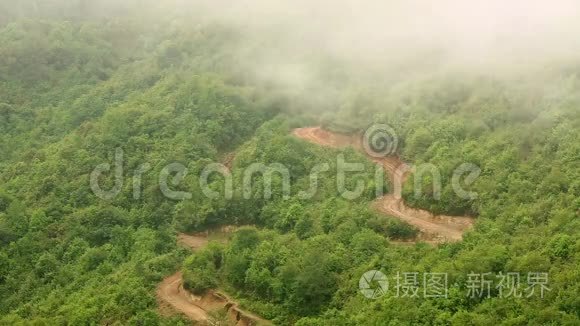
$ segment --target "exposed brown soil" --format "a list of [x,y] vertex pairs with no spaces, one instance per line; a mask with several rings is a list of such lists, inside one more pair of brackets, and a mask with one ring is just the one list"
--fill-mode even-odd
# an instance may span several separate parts
[[199,250],[200,249],[207,245],[208,241],[208,235],[204,233],[201,234],[193,235],[182,234],[178,234],[178,244],[188,247],[193,251]]
[[[378,210],[387,215],[395,217],[419,229],[421,235],[415,240],[433,243],[460,241],[464,232],[473,226],[475,219],[467,216],[456,216],[436,215],[427,211],[406,206],[402,198],[400,187],[395,186],[395,191],[376,200],[372,205]],[[318,127],[297,128],[292,133],[300,138],[319,145],[336,148],[351,146],[363,152],[362,137],[356,135],[352,136],[333,133]],[[389,156],[381,158],[377,158],[367,155],[372,161],[382,166],[389,175],[393,185],[402,185],[408,176],[407,170],[408,166],[397,156]]]
[[224,164],[228,170],[231,170],[232,166],[236,156],[235,157],[236,152],[231,152],[224,156],[224,157],[222,160],[222,164]]
[[[189,319],[198,324],[207,325],[213,325],[217,324],[212,320],[211,314],[216,312],[225,311],[228,317],[228,324],[244,326],[248,325],[271,325],[271,323],[256,315],[241,309],[238,304],[223,292],[211,290],[200,296],[196,296],[188,291],[183,287],[182,272],[177,272],[162,281],[158,286],[157,291],[157,297],[161,313],[164,315],[170,315],[176,311],[182,313]],[[178,234],[178,241],[179,244],[189,248],[193,251],[199,250],[207,245],[213,233],[209,231],[192,235],[184,234]],[[236,228],[232,227],[224,227],[216,233],[230,233]]]
[[[207,324],[210,318],[208,312],[197,305],[193,303],[193,297],[182,287],[182,276],[181,272],[177,272],[163,280],[159,285],[157,289],[157,297],[160,302],[160,305],[168,305],[175,310],[185,315],[189,319],[203,324]],[[166,307],[161,311],[165,315],[169,315],[168,310]]]

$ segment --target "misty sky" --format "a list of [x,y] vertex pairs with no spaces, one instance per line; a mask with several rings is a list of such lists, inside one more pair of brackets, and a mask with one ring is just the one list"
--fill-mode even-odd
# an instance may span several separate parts
[[339,56],[371,60],[398,60],[405,57],[433,53],[443,54],[450,62],[464,63],[507,64],[535,63],[550,60],[565,60],[574,57],[580,49],[580,1],[566,0],[541,1],[527,0],[479,0],[475,1],[461,0],[422,1],[418,0],[391,1],[365,0],[297,0],[290,1],[276,0],[195,0],[196,8],[200,5],[205,8],[204,15],[243,27],[266,31],[278,31],[281,39],[290,40],[296,49],[323,48]]

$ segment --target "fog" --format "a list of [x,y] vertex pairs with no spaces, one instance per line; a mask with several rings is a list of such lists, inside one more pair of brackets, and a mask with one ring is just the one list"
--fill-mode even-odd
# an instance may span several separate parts
[[99,0],[95,1],[79,0],[12,1],[0,0],[0,10],[6,14],[10,11],[20,17],[32,13],[39,16],[53,15],[70,18],[87,17],[112,17],[120,14],[137,16],[147,14],[163,16],[174,13],[192,21],[216,21],[237,28],[250,40],[264,42],[264,51],[281,50],[289,57],[316,52],[322,52],[339,59],[350,60],[357,64],[401,65],[408,61],[414,64],[484,67],[491,65],[510,67],[537,65],[558,61],[574,61],[580,47],[580,1],[576,0],[392,0],[164,0]]
[[[50,13],[81,20],[85,17],[112,19],[118,15],[143,18],[167,25],[168,17],[177,17],[188,22],[185,26],[194,26],[212,22],[231,27],[238,32],[240,49],[237,67],[257,76],[300,87],[308,87],[309,80],[321,84],[320,76],[315,76],[322,63],[337,67],[349,67],[349,74],[367,72],[381,77],[436,73],[442,71],[465,71],[496,75],[540,71],[546,68],[578,63],[580,48],[580,1],[576,0],[485,0],[385,0],[160,0],[134,0],[66,1],[62,0],[13,2],[0,0],[0,7],[5,12],[16,10],[20,17],[32,12],[38,15]],[[337,81],[340,77],[334,76],[325,80]]]
[[514,0],[510,1],[492,0],[483,1],[449,0],[434,1],[408,0],[381,1],[375,0],[296,0],[292,1],[274,0],[199,0],[194,2],[180,1],[181,5],[193,5],[207,19],[212,19],[253,31],[258,36],[260,32],[277,33],[279,42],[288,42],[285,46],[296,51],[326,51],[333,56],[365,63],[401,63],[407,60],[424,61],[435,64],[458,65],[487,68],[491,65],[500,65],[504,67],[539,65],[555,61],[573,60],[580,49],[580,2],[572,0],[537,1]]

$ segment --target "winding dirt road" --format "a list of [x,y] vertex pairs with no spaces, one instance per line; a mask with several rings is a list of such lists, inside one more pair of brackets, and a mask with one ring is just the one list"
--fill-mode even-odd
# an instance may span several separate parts
[[[226,294],[222,292],[214,290],[207,291],[203,296],[196,296],[188,291],[183,287],[182,272],[177,272],[166,278],[158,285],[156,293],[161,313],[165,315],[169,315],[175,311],[182,313],[189,319],[198,324],[205,325],[215,325],[216,323],[210,315],[213,313],[225,310],[228,318],[228,324],[241,326],[258,325],[272,325],[270,322],[256,315],[241,309],[237,303]],[[178,241],[179,244],[188,248],[195,252],[208,244],[209,240],[209,233],[194,234],[196,235],[178,234]],[[225,226],[226,232],[229,232],[229,228]]]
[[193,303],[193,297],[183,288],[182,281],[182,272],[176,272],[176,273],[163,280],[159,285],[157,291],[157,297],[163,307],[163,304],[167,304],[176,310],[184,314],[189,320],[207,324],[210,318],[208,312]]
[[[377,199],[373,204],[376,209],[387,215],[395,217],[419,229],[420,234],[417,240],[433,243],[453,242],[462,240],[463,233],[473,226],[475,219],[467,216],[458,216],[436,215],[424,210],[411,208],[405,205],[401,195],[401,187],[396,187],[403,184],[409,175],[409,167],[396,156],[389,156],[381,158],[377,158],[367,155],[371,160],[380,165],[387,171],[391,180],[391,184],[396,186],[394,192]],[[343,135],[330,132],[319,127],[295,128],[293,134],[297,137],[322,146],[337,148],[351,146],[365,153],[362,144],[362,137]]]
[[[258,324],[271,325],[270,322],[240,308],[237,303],[220,291],[209,291],[201,297],[192,294],[183,288],[181,272],[177,272],[162,281],[157,288],[157,296],[162,312],[171,309],[182,313],[192,321],[202,324],[214,324],[209,313],[225,309],[231,323],[235,325],[254,325]],[[472,227],[475,221],[473,217],[436,215],[424,210],[407,207],[401,197],[400,187],[395,187],[397,191],[377,199],[373,204],[376,209],[387,215],[395,217],[420,229],[420,234],[417,240],[432,243],[438,243],[460,241],[464,232]],[[363,149],[361,142],[362,137],[350,136],[332,133],[319,127],[294,129],[293,134],[297,137],[322,146],[337,148],[351,146],[359,150]],[[392,183],[402,185],[408,176],[407,165],[397,157],[391,156],[380,158],[368,157],[376,163],[381,165],[388,173]],[[200,249],[208,244],[208,233],[193,235],[179,234],[178,243],[195,251]],[[408,244],[413,242],[393,241],[402,244]]]

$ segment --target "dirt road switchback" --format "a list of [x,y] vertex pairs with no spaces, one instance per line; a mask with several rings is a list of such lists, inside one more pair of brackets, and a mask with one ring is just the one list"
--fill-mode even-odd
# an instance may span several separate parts
[[[454,242],[462,240],[463,233],[473,226],[475,219],[468,216],[455,216],[437,215],[424,210],[408,207],[402,198],[400,187],[395,186],[396,191],[379,198],[373,203],[373,207],[384,214],[397,218],[419,229],[420,234],[417,240],[432,243]],[[362,144],[362,137],[334,133],[317,127],[293,129],[293,135],[304,140],[323,146],[337,148],[350,146],[365,153]],[[402,185],[408,177],[407,165],[396,156],[389,156],[378,158],[367,155],[370,159],[383,167],[388,174],[392,185]]]

